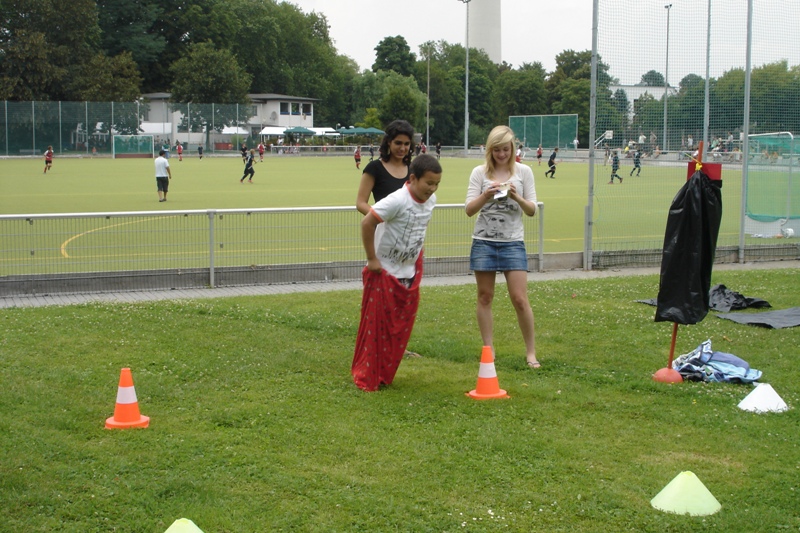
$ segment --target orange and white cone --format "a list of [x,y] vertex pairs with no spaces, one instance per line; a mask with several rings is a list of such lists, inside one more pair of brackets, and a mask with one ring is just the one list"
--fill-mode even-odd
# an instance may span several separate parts
[[121,371],[115,409],[114,416],[106,420],[105,429],[146,428],[149,424],[149,418],[140,414],[138,403],[134,387],[130,368],[123,368]]
[[476,389],[470,391],[467,395],[474,399],[480,400],[487,399],[509,398],[507,392],[499,388],[499,383],[494,364],[494,356],[491,346],[484,346],[482,350],[481,359]]

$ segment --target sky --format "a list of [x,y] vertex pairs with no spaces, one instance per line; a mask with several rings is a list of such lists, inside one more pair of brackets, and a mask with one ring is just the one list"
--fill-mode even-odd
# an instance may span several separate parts
[[[710,21],[707,16],[707,2],[698,0],[608,0],[600,4],[598,44],[602,60],[611,67],[610,74],[622,84],[637,84],[648,70],[667,73],[669,85],[676,86],[686,74],[695,74],[705,77],[707,28],[711,27],[712,40],[708,60],[711,77],[718,77],[731,69],[745,67],[746,0],[712,0],[713,12]],[[314,11],[326,15],[330,28],[330,35],[339,53],[354,58],[361,70],[370,69],[375,59],[375,47],[386,37],[402,35],[414,53],[419,55],[419,45],[427,41],[446,41],[452,44],[464,44],[466,29],[466,7],[462,0],[406,0],[395,3],[376,2],[372,0],[287,0],[307,13]],[[592,49],[592,0],[502,0],[502,59],[517,69],[524,63],[540,62],[548,73],[556,69],[555,57],[565,50],[583,51]],[[757,0],[754,7],[752,67],[757,67],[766,63],[784,59],[792,66],[800,63],[800,0]],[[670,22],[669,57],[667,53],[667,22]],[[665,3],[670,5],[669,18]]]
[[[406,39],[412,52],[419,56],[419,45],[425,42],[443,40],[453,44],[464,44],[466,33],[466,5],[460,0],[406,0],[399,2],[377,2],[373,0],[288,0],[307,13],[314,11],[325,15],[330,25],[330,34],[339,53],[353,58],[362,70],[370,69],[375,59],[375,47],[386,37],[401,35]],[[502,0],[503,33],[501,47],[503,60],[515,67],[538,61],[549,71],[555,70],[555,56],[568,48],[577,51],[591,50],[592,0]]]

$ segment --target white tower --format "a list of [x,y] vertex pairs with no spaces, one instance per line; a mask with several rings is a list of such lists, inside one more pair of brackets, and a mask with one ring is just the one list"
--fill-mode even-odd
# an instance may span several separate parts
[[501,0],[471,0],[469,8],[469,48],[483,49],[493,62],[498,63],[502,62],[501,45]]

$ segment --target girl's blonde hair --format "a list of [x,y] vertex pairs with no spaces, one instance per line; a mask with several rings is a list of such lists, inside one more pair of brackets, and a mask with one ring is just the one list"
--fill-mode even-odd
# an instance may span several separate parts
[[511,152],[512,156],[509,160],[508,165],[508,170],[513,175],[515,171],[515,133],[507,126],[501,125],[492,129],[488,136],[485,151],[486,168],[487,170],[486,174],[490,180],[496,170],[493,154],[493,150],[498,147],[508,144],[511,146]]

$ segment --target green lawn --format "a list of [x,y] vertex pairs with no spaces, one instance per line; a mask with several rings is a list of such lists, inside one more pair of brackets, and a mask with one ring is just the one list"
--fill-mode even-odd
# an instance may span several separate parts
[[[411,346],[426,357],[402,362],[394,384],[377,393],[363,393],[352,384],[349,372],[359,315],[360,291],[204,300],[3,309],[0,313],[0,497],[3,509],[0,532],[163,532],[176,518],[189,517],[205,532],[320,531],[508,531],[575,532],[796,531],[800,529],[799,478],[797,360],[800,328],[775,330],[739,325],[709,315],[701,324],[680,328],[676,353],[685,353],[709,337],[715,349],[742,356],[793,408],[781,414],[754,414],[735,407],[752,389],[744,385],[655,383],[649,376],[667,362],[671,325],[653,322],[654,308],[633,301],[656,296],[658,276],[533,282],[529,292],[537,322],[537,344],[542,370],[528,370],[512,307],[500,287],[495,306],[497,374],[512,399],[477,402],[464,395],[476,385],[481,344],[474,318],[475,286],[424,288]],[[715,272],[713,281],[754,297],[763,297],[779,309],[800,305],[799,271]],[[692,470],[720,502],[723,510],[705,518],[657,512],[649,503],[676,475]],[[141,412],[152,419],[149,429],[120,431],[102,428],[113,411],[121,367],[131,367]]]

